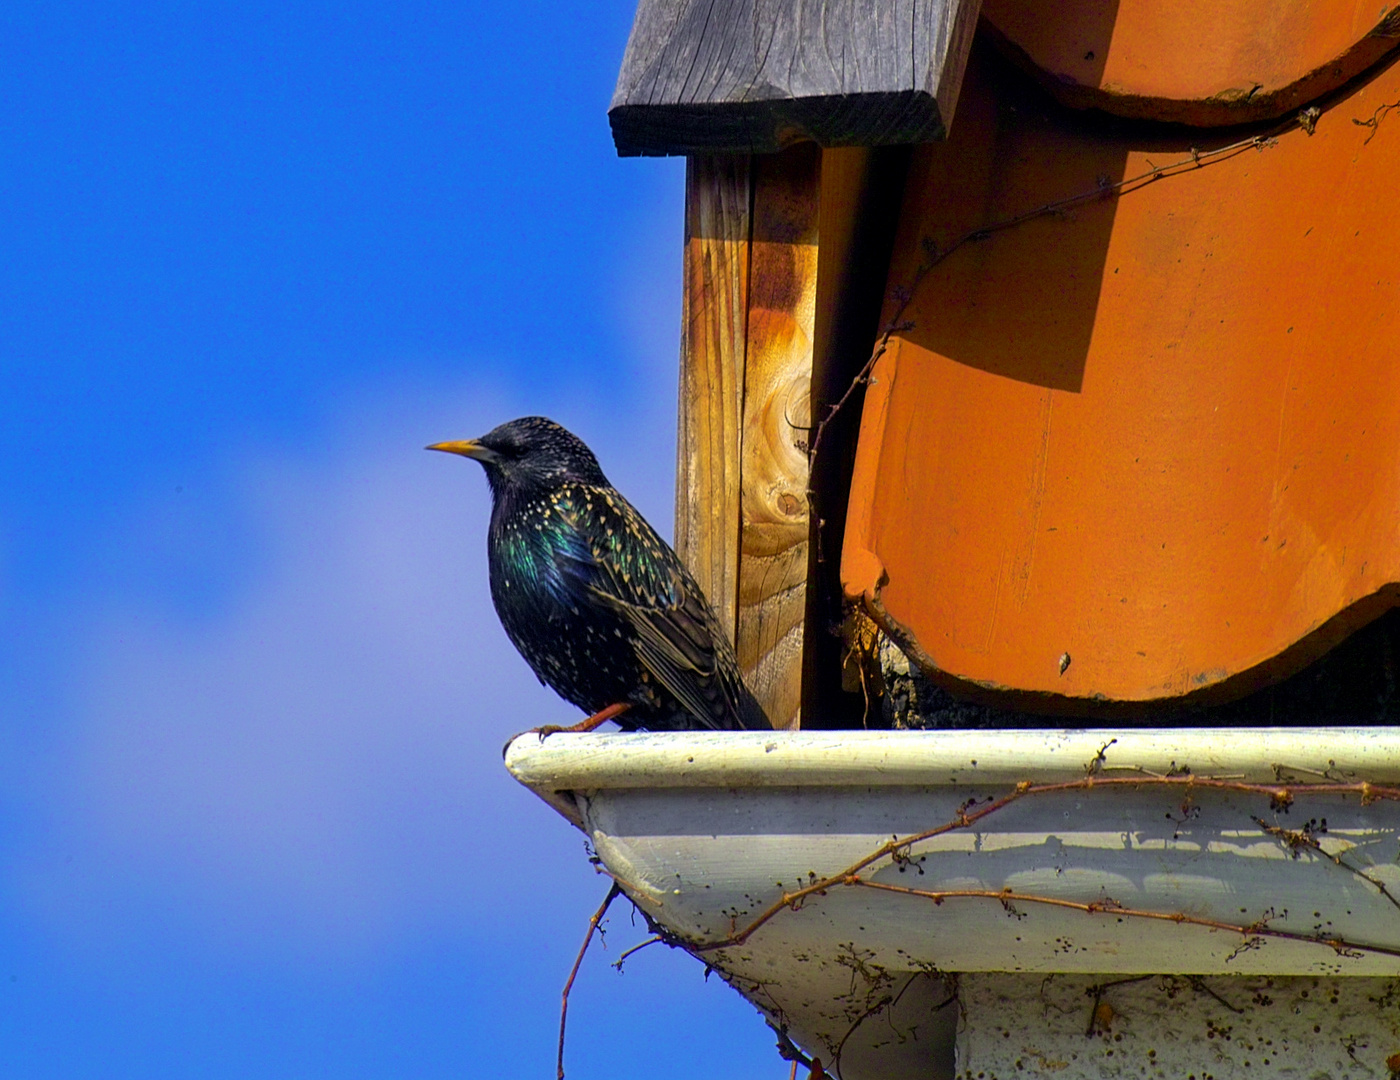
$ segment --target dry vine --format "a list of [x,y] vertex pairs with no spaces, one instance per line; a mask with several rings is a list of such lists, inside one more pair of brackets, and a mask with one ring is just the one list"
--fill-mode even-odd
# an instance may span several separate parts
[[1386,117],[1390,111],[1400,108],[1400,101],[1384,104],[1376,108],[1369,119],[1361,119],[1353,118],[1353,124],[1372,129],[1362,144],[1367,145],[1378,133],[1380,125]]
[[1318,832],[1325,833],[1327,829],[1325,818],[1321,823],[1320,830],[1315,821],[1310,821],[1302,829],[1292,830],[1269,824],[1252,815],[1251,819],[1266,834],[1280,841],[1296,860],[1302,850],[1309,850],[1371,884],[1393,906],[1400,910],[1400,902],[1384,883],[1347,862],[1339,855],[1326,851],[1315,837]]
[[[1141,919],[1194,926],[1237,935],[1241,941],[1227,960],[1258,947],[1268,938],[1327,946],[1340,956],[1359,957],[1367,953],[1400,958],[1400,947],[1349,940],[1337,935],[1291,931],[1269,925],[1276,916],[1271,909],[1251,923],[1235,923],[1181,912],[1132,908],[1108,896],[1087,902],[1002,889],[922,889],[874,880],[865,872],[885,859],[897,867],[912,864],[914,845],[952,832],[969,829],[1007,807],[1030,797],[1101,789],[1159,787],[1182,790],[1182,816],[1193,811],[1192,794],[1197,791],[1219,791],[1267,797],[1271,810],[1287,812],[1299,799],[1311,796],[1358,796],[1363,806],[1382,801],[1400,803],[1400,788],[1357,780],[1314,783],[1263,783],[1216,776],[1197,776],[1184,769],[1161,775],[1136,766],[1108,766],[1106,756],[1111,740],[1085,766],[1084,778],[1039,784],[1023,780],[1004,796],[967,800],[951,820],[921,832],[891,839],[842,870],[785,893],[741,927],[733,924],[728,937],[702,942],[683,939],[665,930],[639,908],[653,935],[625,951],[613,967],[641,949],[659,943],[680,948],[703,962],[703,954],[743,944],[759,929],[784,911],[797,912],[809,901],[842,887],[857,887],[930,901],[939,906],[951,900],[991,900],[1019,918],[1019,906],[1044,906],[1122,919]],[[1300,829],[1285,829],[1250,814],[1250,821],[1297,857],[1304,850],[1320,856],[1368,884],[1396,908],[1400,903],[1383,882],[1322,847],[1316,835],[1326,829],[1312,820]],[[569,994],[595,929],[622,887],[615,878],[607,896],[590,921],[587,933],[564,988],[561,1010],[558,1077],[562,1080],[565,1021]],[[893,1006],[921,972],[915,972],[896,996],[886,993],[866,1003],[835,1048],[832,1067],[839,1078],[840,1058],[848,1039],[863,1022]],[[774,1026],[781,1057],[808,1070],[810,1078],[829,1076],[820,1060],[803,1055],[781,1028]],[[1133,776],[1107,776],[1106,771],[1131,769]],[[1194,989],[1216,996],[1209,988],[1191,981]],[[1100,985],[1101,992],[1117,982]],[[943,1006],[955,999],[955,989]],[[1090,1034],[1096,1023],[1091,1013]]]
[[[1114,1011],[1102,999],[1104,991],[1114,987],[1144,981],[1155,977],[1151,975],[1140,975],[1126,977],[1093,985],[1085,993],[1093,998],[1085,1037],[1092,1037],[1100,1026],[1107,1030]],[[1042,984],[1042,1001],[1044,993],[1044,984]],[[1102,1012],[1106,1006],[1108,1016]]]
[[[839,1080],[841,1076],[841,1062],[846,1044],[854,1033],[866,1020],[878,1015],[886,1010],[893,1010],[917,978],[921,976],[930,977],[937,973],[932,971],[919,970],[911,973],[904,985],[897,994],[892,995],[886,994],[868,1005],[853,1021],[834,1049],[833,1054],[832,1066]],[[943,1001],[932,1007],[930,1012],[936,1014],[958,1000],[957,978],[955,974],[948,979],[948,991]]]
[[557,1080],[564,1080],[565,1073],[563,1064],[568,1005],[571,991],[581,965],[593,936],[606,912],[617,897],[623,894],[621,886],[614,879],[606,896],[589,921],[586,933],[562,992],[559,1033],[557,1053]]
[[[1267,796],[1273,810],[1286,810],[1300,795],[1359,795],[1363,806],[1379,801],[1400,801],[1400,788],[1365,783],[1269,784],[1186,774],[1103,777],[1100,757],[1088,767],[1095,770],[1081,779],[1040,784],[1024,781],[1016,785],[1013,791],[974,810],[975,799],[964,804],[955,818],[936,827],[902,838],[893,838],[859,860],[835,874],[813,880],[802,888],[785,893],[741,928],[735,928],[728,937],[713,941],[679,943],[695,954],[741,945],[757,930],[785,910],[799,910],[809,897],[823,895],[835,887],[862,887],[923,897],[939,904],[949,899],[970,898],[995,899],[1005,907],[1018,903],[1048,905],[1097,914],[1170,921],[1237,933],[1246,938],[1271,937],[1330,945],[1339,951],[1354,949],[1400,956],[1400,949],[1347,942],[1337,938],[1286,931],[1266,926],[1267,920],[1242,925],[1206,919],[1177,912],[1159,912],[1129,908],[1108,898],[1084,903],[1003,890],[919,890],[874,881],[860,874],[882,859],[909,860],[912,845],[974,825],[1001,810],[1028,797],[1105,788],[1159,786],[1184,789],[1183,805],[1188,805],[1193,790],[1215,790]],[[1336,864],[1378,887],[1376,880],[1337,858]]]

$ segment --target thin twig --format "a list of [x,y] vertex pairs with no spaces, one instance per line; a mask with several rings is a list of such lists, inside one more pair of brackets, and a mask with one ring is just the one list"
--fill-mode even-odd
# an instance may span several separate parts
[[1296,858],[1299,851],[1304,849],[1312,851],[1372,885],[1393,906],[1400,910],[1400,902],[1384,883],[1343,859],[1341,855],[1326,851],[1309,829],[1291,830],[1267,823],[1257,816],[1250,816],[1256,825],[1268,835],[1278,840]]
[[[934,977],[936,973],[924,970],[916,970],[911,974],[897,994],[886,995],[862,1011],[847,1030],[833,1052],[832,1069],[837,1080],[842,1080],[841,1063],[845,1045],[856,1030],[865,1020],[886,1010],[893,1011],[918,976]],[[929,1015],[935,1014],[957,999],[956,983],[944,1000],[929,1010]]]
[[1231,1012],[1241,1016],[1245,1013],[1245,1009],[1234,1005],[1228,1001],[1212,988],[1205,983],[1203,977],[1196,975],[1186,977],[1189,984],[1196,992],[1205,993]]
[[1284,781],[1286,773],[1305,773],[1316,776],[1332,781],[1339,779],[1338,771],[1334,760],[1329,760],[1329,767],[1323,771],[1306,767],[1279,763],[1274,763],[1272,767],[1276,780]]
[[1381,123],[1389,112],[1400,107],[1400,101],[1384,104],[1376,108],[1370,118],[1365,120],[1353,118],[1354,125],[1371,128],[1371,132],[1363,142],[1363,146],[1368,145],[1378,132]]
[[606,896],[589,921],[588,928],[562,992],[557,1058],[557,1080],[564,1080],[564,1053],[567,1015],[570,992],[592,938],[600,922],[615,899],[622,894],[622,889],[614,880]]
[[841,884],[930,899],[938,906],[947,900],[965,898],[993,899],[1012,911],[1015,904],[1044,905],[1097,915],[1106,914],[1121,918],[1135,918],[1189,925],[1238,934],[1247,941],[1262,938],[1273,938],[1304,943],[1327,945],[1339,954],[1359,956],[1363,952],[1400,958],[1400,947],[1351,942],[1340,938],[1275,929],[1261,921],[1244,925],[1176,912],[1167,912],[1129,908],[1111,900],[1083,902],[1003,890],[922,890],[859,878],[852,876]]
[[621,972],[625,961],[632,955],[651,945],[662,942],[667,939],[661,935],[655,935],[632,946],[621,953],[617,960],[610,965]]
[[[865,1020],[887,1008],[893,1006],[895,998],[890,995],[884,995],[861,1011],[848,1028],[833,1051],[832,1067],[836,1080],[842,1080],[841,1063],[845,1045],[849,1039]],[[914,978],[923,972],[912,972],[905,988],[912,982]]]
[[1093,1037],[1098,1023],[1099,1009],[1104,991],[1114,987],[1143,981],[1155,977],[1151,975],[1132,976],[1093,985],[1087,992],[1091,994],[1093,1000],[1091,1005],[1090,1016],[1086,1032],[1086,1037]]

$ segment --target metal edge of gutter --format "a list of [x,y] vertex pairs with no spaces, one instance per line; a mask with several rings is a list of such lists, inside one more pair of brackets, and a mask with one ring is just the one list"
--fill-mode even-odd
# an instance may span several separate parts
[[1180,773],[1260,782],[1400,782],[1400,727],[1345,728],[1226,728],[865,732],[719,732],[556,734],[541,742],[533,735],[519,736],[508,745],[504,763],[513,776],[578,825],[580,818],[571,793],[627,789],[792,787],[945,786],[1059,782],[1093,773],[1107,776]]

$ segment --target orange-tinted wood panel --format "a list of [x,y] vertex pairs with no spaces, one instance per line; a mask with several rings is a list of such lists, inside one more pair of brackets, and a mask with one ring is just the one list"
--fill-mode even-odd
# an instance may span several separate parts
[[741,520],[736,649],[742,673],[776,728],[800,727],[809,527],[807,498],[808,466],[800,446],[809,425],[815,297],[817,284],[822,150],[809,143],[753,159],[753,196],[746,349],[743,373],[743,418],[741,464]]
[[[879,362],[866,398],[843,557],[843,585],[854,598],[874,591],[884,571],[883,604],[912,631],[947,685],[1015,696],[1020,707],[1089,713],[1120,703],[1235,695],[1297,668],[1391,604],[1400,578],[1400,216],[1393,213],[1400,169],[1400,114],[1373,129],[1352,123],[1400,97],[1400,65],[1393,66],[1324,113],[1312,136],[1297,128],[1264,147],[1063,214],[1038,218],[960,249],[929,273],[906,314],[912,322]],[[1173,135],[1108,137],[1015,97],[1017,78],[976,50],[951,141],[915,151],[890,285],[911,280],[926,237],[944,248],[962,233],[1189,155],[1193,140]]]
[[1366,69],[1400,42],[1400,13],[1372,0],[1057,0],[984,0],[983,16],[1012,54],[1040,73],[1046,86],[1064,103],[1077,107],[1094,107],[1125,115],[1208,125],[1229,124],[1280,116],[1337,87]]

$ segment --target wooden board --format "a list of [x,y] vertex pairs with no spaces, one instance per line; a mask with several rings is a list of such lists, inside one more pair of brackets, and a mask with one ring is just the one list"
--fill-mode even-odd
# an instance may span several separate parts
[[[841,640],[833,631],[841,623],[838,559],[860,402],[855,400],[825,441],[813,489],[824,521],[812,523],[808,497],[808,448],[814,404],[823,411],[840,396],[868,355],[876,329],[908,152],[903,148],[822,150],[807,143],[771,157],[698,155],[689,162],[676,532],[677,548],[735,638],[742,671],[776,727],[797,727],[805,703],[823,725],[861,724],[860,702],[843,711],[838,703]],[[812,538],[820,532],[829,558],[817,559]]]
[[750,218],[750,168],[748,155],[701,155],[688,161],[686,184],[686,216],[675,548],[706,594],[725,626],[733,636],[738,589],[739,491],[743,372],[747,318]]
[[776,156],[755,159],[747,342],[744,371],[738,624],[736,642],[741,669],[776,728],[798,727],[801,710],[802,654],[807,596],[808,545],[807,456],[817,274],[821,168],[821,150],[808,143]]
[[798,726],[800,712],[808,550],[806,442],[808,435],[822,151],[809,143],[774,157],[752,160],[746,156],[702,155],[690,159],[687,176],[684,318],[680,381],[676,547],[733,636],[743,674],[776,727]]
[[772,152],[804,139],[825,146],[880,145],[928,141],[943,137],[951,119],[982,0],[640,0],[609,114],[617,150],[622,155],[692,154],[718,150]]

